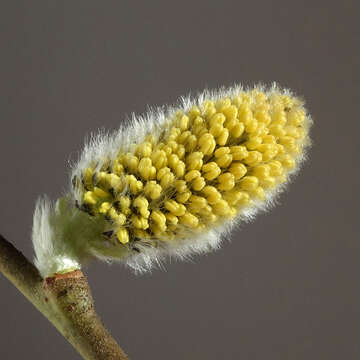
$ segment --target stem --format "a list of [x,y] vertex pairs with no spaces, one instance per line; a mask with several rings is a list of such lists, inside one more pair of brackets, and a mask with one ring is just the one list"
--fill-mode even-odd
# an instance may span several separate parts
[[95,310],[92,295],[86,277],[79,269],[65,274],[56,274],[43,280],[35,266],[20,252],[10,243],[0,235],[0,270],[18,289],[60,332],[86,360],[128,360],[126,355],[104,327]]

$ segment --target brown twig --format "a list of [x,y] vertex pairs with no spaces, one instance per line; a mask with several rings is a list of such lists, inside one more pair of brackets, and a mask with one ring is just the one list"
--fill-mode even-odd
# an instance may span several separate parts
[[86,360],[124,360],[129,359],[104,327],[95,310],[92,295],[86,277],[79,269],[65,274],[56,274],[43,280],[35,266],[20,252],[10,243],[0,235],[0,270],[24,295],[63,335]]

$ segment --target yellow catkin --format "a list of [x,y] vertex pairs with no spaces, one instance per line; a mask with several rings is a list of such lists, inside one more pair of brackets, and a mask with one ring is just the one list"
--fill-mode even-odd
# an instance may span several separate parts
[[257,89],[247,92],[241,92],[213,100],[209,98],[185,111],[181,110],[174,112],[158,135],[148,134],[145,139],[126,152],[119,152],[112,160],[108,159],[100,169],[95,164],[84,169],[73,185],[81,195],[80,208],[95,216],[103,216],[109,223],[115,243],[127,247],[142,238],[150,245],[155,241],[172,241],[186,237],[189,231],[203,231],[232,218],[257,202],[266,200],[268,191],[287,180],[289,172],[295,168],[307,143],[308,119],[301,103],[298,99],[275,90],[269,93]]

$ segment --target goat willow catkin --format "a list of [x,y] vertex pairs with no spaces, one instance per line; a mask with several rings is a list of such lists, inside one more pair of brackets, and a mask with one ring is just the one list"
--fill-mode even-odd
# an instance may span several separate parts
[[308,132],[311,121],[300,99],[274,85],[269,89],[258,87],[245,91],[239,86],[212,92],[205,91],[194,100],[184,98],[180,106],[163,110],[152,111],[144,117],[133,118],[128,125],[113,134],[97,134],[87,144],[79,161],[72,169],[71,192],[52,206],[47,199],[40,200],[35,211],[33,234],[38,268],[45,274],[78,268],[90,258],[97,257],[109,260],[121,260],[138,271],[146,270],[165,255],[185,257],[194,253],[201,253],[218,247],[223,233],[234,223],[251,218],[257,210],[266,208],[287,182],[304,158],[306,148],[309,144]]

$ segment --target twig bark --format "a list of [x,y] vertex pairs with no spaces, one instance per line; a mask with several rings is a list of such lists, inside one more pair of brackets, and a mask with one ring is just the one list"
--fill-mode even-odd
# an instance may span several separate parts
[[104,327],[95,310],[92,295],[86,277],[79,269],[65,274],[57,274],[44,280],[34,265],[10,243],[0,235],[0,270],[24,295],[62,334],[86,360],[128,360],[126,355]]

